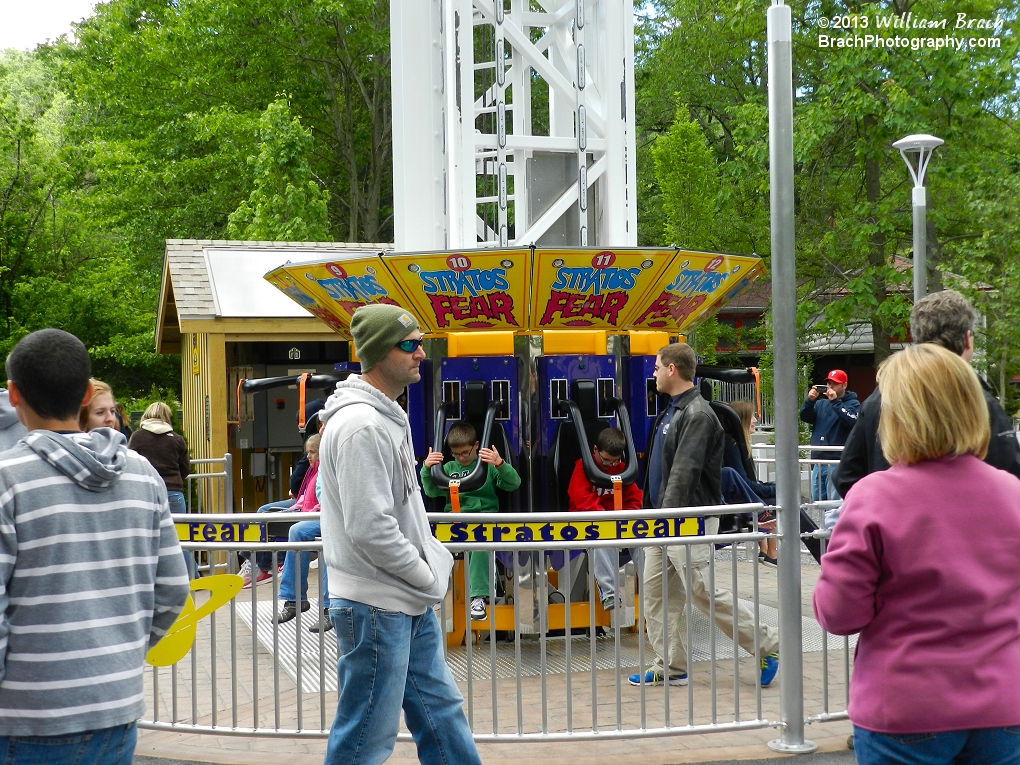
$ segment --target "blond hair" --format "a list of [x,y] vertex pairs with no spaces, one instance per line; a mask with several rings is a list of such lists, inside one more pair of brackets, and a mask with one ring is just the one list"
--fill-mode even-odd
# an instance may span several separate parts
[[755,408],[751,401],[744,400],[737,400],[728,404],[737,414],[741,423],[749,453],[750,451],[750,440],[752,421],[755,412]]
[[310,450],[318,450],[321,438],[321,436],[317,433],[307,437],[309,438],[305,441],[304,448],[306,453]]
[[108,394],[113,398],[112,388],[107,384],[94,378],[90,378],[93,388],[93,395],[86,404],[82,405],[79,414],[79,427],[82,431],[87,430],[87,425],[92,402],[99,396],[103,394]]
[[157,401],[150,404],[145,410],[141,419],[158,419],[172,426],[173,424],[173,416],[170,407],[162,401]]
[[879,368],[878,379],[882,397],[879,434],[883,454],[889,463],[908,465],[949,455],[972,454],[981,459],[986,456],[990,435],[988,410],[978,379],[972,368],[957,355],[935,343],[924,343],[910,346],[886,359]]

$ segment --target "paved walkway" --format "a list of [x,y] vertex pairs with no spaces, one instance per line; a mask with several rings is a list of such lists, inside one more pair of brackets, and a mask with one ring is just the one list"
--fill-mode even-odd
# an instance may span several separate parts
[[[139,730],[139,765],[148,757],[228,764],[271,762],[275,765],[321,764],[326,743],[320,731],[328,728],[335,710],[334,633],[328,632],[323,640],[301,631],[302,662],[295,662],[297,630],[289,624],[259,641],[236,611],[200,627],[193,660],[147,675],[149,715],[157,707],[159,720],[204,725],[301,729],[305,736],[280,738]],[[716,632],[716,663],[705,658],[692,664],[690,687],[638,689],[627,684],[625,676],[636,667],[622,667],[620,674],[596,660],[593,678],[589,661],[573,671],[520,676],[497,669],[495,683],[489,678],[489,646],[473,649],[476,668],[471,685],[461,682],[475,734],[530,732],[592,729],[593,713],[601,730],[621,724],[624,730],[779,719],[779,681],[761,692],[759,715],[755,682],[756,662],[741,652],[735,659],[728,639]],[[660,765],[777,757],[764,745],[779,735],[775,727],[739,731],[683,734],[638,739],[578,740],[562,743],[515,741],[479,744],[484,763],[590,765],[606,761],[618,765]],[[820,569],[807,557],[802,568],[806,628],[804,662],[806,715],[844,711],[849,657],[842,640],[830,638],[828,652],[822,652],[820,639],[810,638],[810,592]],[[729,584],[736,575],[739,596],[753,598],[755,568],[763,621],[777,604],[776,571],[740,558],[732,567],[727,550],[717,554],[717,575]],[[844,720],[810,724],[806,733],[825,752],[845,752],[850,723]],[[274,606],[272,586],[242,593],[247,608],[268,616]],[[692,623],[696,659],[712,654],[707,623]],[[399,743],[389,762],[398,765],[417,763],[412,743]],[[577,636],[570,642],[574,657],[590,658],[590,641]],[[634,633],[620,643],[633,658],[639,639]],[[304,628],[319,618],[314,609],[304,615]],[[538,642],[523,643],[522,654],[536,651]],[[272,661],[273,654],[290,657],[289,664]],[[547,641],[562,653],[566,641]],[[304,669],[300,684],[295,674],[299,665]],[[320,677],[326,689],[319,694]]]
[[[820,749],[816,752],[808,755],[795,756],[797,765],[852,765],[856,760],[853,752],[847,748],[831,751]],[[750,759],[709,761],[701,761],[701,765],[708,763],[715,765],[775,765],[778,759],[791,759],[787,757],[775,756],[768,759]],[[195,761],[176,760],[136,756],[133,765],[203,765]],[[548,759],[543,761],[553,763],[559,761],[552,759]]]

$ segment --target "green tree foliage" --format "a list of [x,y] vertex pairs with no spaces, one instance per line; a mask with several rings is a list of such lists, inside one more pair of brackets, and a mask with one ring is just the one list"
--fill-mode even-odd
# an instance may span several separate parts
[[[982,215],[971,192],[984,178],[998,177],[1003,161],[1013,166],[1016,156],[1008,137],[1016,133],[1018,38],[1008,29],[999,35],[1000,48],[936,49],[820,48],[821,19],[869,17],[869,32],[885,37],[921,38],[946,35],[942,30],[876,29],[876,19],[911,12],[914,18],[947,19],[951,27],[960,11],[972,18],[994,19],[998,12],[1010,25],[1020,17],[1016,0],[1003,7],[986,0],[969,1],[964,8],[944,0],[911,0],[855,5],[838,0],[794,5],[794,45],[796,213],[800,324],[805,332],[826,333],[865,323],[871,327],[877,362],[888,353],[890,336],[904,336],[910,301],[911,216],[909,176],[891,142],[910,133],[932,133],[946,139],[929,170],[929,284],[938,289],[950,242],[984,240],[989,229],[1008,233],[1007,218]],[[637,44],[638,117],[645,146],[669,132],[675,104],[683,103],[704,132],[719,169],[719,213],[713,236],[723,249],[768,255],[768,171],[765,15],[761,8],[739,0],[656,0],[645,4]],[[638,197],[640,216],[663,221],[664,192],[657,182],[652,194]],[[638,179],[648,179],[648,170],[639,167]],[[829,29],[832,37],[842,37],[845,31]],[[638,161],[649,159],[639,148]],[[845,35],[864,34],[852,28]]]
[[681,107],[668,131],[659,137],[652,147],[656,179],[665,220],[664,230],[668,240],[678,246],[691,249],[710,249],[715,245],[714,234],[717,203],[716,197],[718,182],[715,160],[700,127],[688,117],[686,108]]
[[58,88],[53,73],[53,62],[41,54],[6,52],[0,59],[0,304],[4,319],[0,329],[0,354],[5,355],[24,334],[45,327],[58,327],[74,333],[90,348],[96,374],[111,383],[115,390],[129,392],[137,386],[176,385],[177,372],[175,359],[155,356],[153,345],[153,318],[156,303],[155,288],[141,277],[132,259],[119,248],[117,235],[95,211],[91,176],[78,162],[79,155],[68,137],[67,125],[80,109]]
[[247,162],[256,185],[248,199],[241,203],[228,219],[227,236],[232,239],[282,241],[325,241],[329,236],[327,218],[328,192],[323,192],[312,178],[308,158],[312,145],[312,134],[303,128],[298,118],[292,116],[286,99],[278,99],[269,105],[260,119],[258,133],[258,155],[249,157]]
[[165,238],[225,238],[233,215],[231,234],[278,239],[386,242],[392,235],[388,2],[384,0],[243,0],[113,0],[98,5],[94,16],[76,27],[75,36],[26,54],[7,53],[0,57],[0,230],[0,353],[26,332],[45,326],[63,327],[79,335],[91,349],[97,371],[123,396],[179,387],[176,358],[155,356],[152,341]]
[[[78,43],[60,48],[66,87],[75,99],[90,106],[80,125],[114,209],[131,211],[122,219],[135,247],[149,256],[154,269],[162,261],[162,240],[171,237],[224,238],[229,217],[256,189],[252,175],[238,172],[256,154],[260,119],[280,93],[287,93],[291,112],[312,134],[307,156],[312,180],[328,192],[328,233],[322,237],[339,241],[385,241],[391,237],[391,127],[389,94],[388,3],[384,0],[311,0],[221,2],[217,0],[111,0],[77,29]],[[133,211],[146,209],[145,226]]]
[[65,219],[61,187],[68,174],[68,167],[61,154],[64,101],[53,89],[43,66],[30,55],[11,53],[0,60],[0,303],[8,331],[13,318],[13,292],[17,283],[44,270],[48,253],[74,234]]
[[1020,213],[1017,208],[1017,200],[1020,193],[1020,163],[1013,162],[1008,164],[999,178],[985,177],[971,188],[968,202],[978,217],[982,232],[979,237],[964,237],[946,242],[947,285],[963,292],[981,313],[983,321],[976,329],[977,343],[982,352],[975,357],[975,363],[985,368],[996,385],[1000,401],[1007,411],[1016,412],[1020,403],[1016,388],[1010,384],[1015,375],[1020,374],[1020,345],[1017,341],[1017,328],[1020,324],[1020,248],[1015,233],[1020,225]]

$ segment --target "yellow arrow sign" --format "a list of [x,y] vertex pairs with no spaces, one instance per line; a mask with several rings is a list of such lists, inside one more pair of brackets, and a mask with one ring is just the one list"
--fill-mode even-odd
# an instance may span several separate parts
[[231,574],[211,576],[192,580],[190,585],[192,592],[203,590],[209,591],[211,597],[200,607],[196,608],[190,594],[183,610],[164,636],[147,654],[146,662],[154,666],[170,666],[184,658],[194,643],[198,621],[227,603],[241,591],[244,581],[242,576]]

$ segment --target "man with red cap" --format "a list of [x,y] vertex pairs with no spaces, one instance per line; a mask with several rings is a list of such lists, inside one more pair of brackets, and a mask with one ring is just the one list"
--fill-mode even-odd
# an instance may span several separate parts
[[[811,386],[800,412],[801,419],[812,425],[811,446],[843,446],[858,419],[860,403],[855,393],[848,391],[848,378],[844,370],[834,369],[827,375],[825,390],[820,390],[822,386]],[[840,499],[831,478],[835,465],[817,464],[812,467],[811,484],[812,501]],[[840,456],[837,452],[813,451],[810,458],[820,460],[836,460]]]

